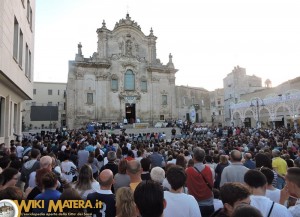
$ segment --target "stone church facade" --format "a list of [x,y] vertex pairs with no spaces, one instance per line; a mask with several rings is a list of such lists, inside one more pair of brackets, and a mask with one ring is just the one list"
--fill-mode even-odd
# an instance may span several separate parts
[[74,61],[69,61],[69,68],[67,88],[67,124],[70,129],[80,127],[85,123],[90,121],[111,122],[111,121],[122,122],[126,118],[130,124],[139,119],[143,122],[154,123],[160,120],[171,119],[178,119],[177,111],[174,111],[176,107],[175,82],[175,75],[178,70],[174,68],[171,53],[169,56],[169,62],[164,66],[157,57],[156,50],[156,39],[151,28],[149,35],[145,35],[141,30],[140,26],[127,14],[125,18],[116,23],[113,30],[107,29],[104,20],[101,28],[97,29],[98,41],[97,51],[89,58],[84,58],[82,51],[82,45],[78,43],[78,51]]

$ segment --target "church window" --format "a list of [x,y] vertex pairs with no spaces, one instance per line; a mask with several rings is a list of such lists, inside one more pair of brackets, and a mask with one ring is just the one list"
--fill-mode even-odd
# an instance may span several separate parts
[[132,91],[135,90],[135,76],[132,70],[127,70],[125,74],[125,76],[124,89],[128,91]]
[[93,93],[87,93],[87,104],[93,104]]
[[116,78],[112,78],[111,81],[111,90],[116,90],[114,91],[118,90],[118,79]]
[[167,95],[162,95],[162,105],[167,105]]
[[146,92],[147,90],[147,81],[146,80],[142,80],[141,83],[141,91]]

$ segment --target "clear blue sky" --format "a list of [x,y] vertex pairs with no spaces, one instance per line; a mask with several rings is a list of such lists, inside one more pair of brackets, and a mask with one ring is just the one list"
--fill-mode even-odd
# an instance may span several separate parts
[[168,61],[168,55],[172,52],[174,65],[179,70],[176,75],[176,84],[194,86],[212,90],[223,87],[223,79],[237,65],[246,69],[247,74],[261,76],[264,82],[268,77],[275,86],[287,80],[300,76],[300,1],[296,0],[212,0],[183,1],[175,0],[111,0],[107,1],[93,0],[36,0],[35,52],[34,81],[67,82],[68,66],[68,60],[74,60],[78,42],[82,43],[83,56],[88,57],[97,51],[97,38],[96,29],[100,27],[105,19],[107,28],[112,30],[116,22],[125,17],[128,10],[132,19],[140,25],[143,32],[148,36],[151,26],[157,38],[157,56],[165,65]]

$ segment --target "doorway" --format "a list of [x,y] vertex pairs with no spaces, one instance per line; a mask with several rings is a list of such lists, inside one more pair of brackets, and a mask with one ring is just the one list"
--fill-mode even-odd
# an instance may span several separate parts
[[244,126],[247,127],[249,127],[250,129],[251,125],[251,118],[245,118],[244,122]]
[[126,103],[125,106],[125,111],[127,122],[130,124],[135,123],[136,118],[136,114],[135,105],[134,103],[130,104],[131,103]]

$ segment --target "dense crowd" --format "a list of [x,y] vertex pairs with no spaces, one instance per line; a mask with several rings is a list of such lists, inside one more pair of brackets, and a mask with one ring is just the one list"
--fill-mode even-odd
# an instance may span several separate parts
[[[207,217],[211,216],[220,217],[224,216],[231,217],[244,216],[263,217],[300,217],[300,146],[299,131],[290,128],[264,129],[257,129],[241,127],[202,127],[190,125],[182,127],[180,134],[175,128],[171,129],[172,137],[167,139],[165,133],[150,133],[128,134],[123,130],[117,134],[110,130],[103,130],[96,127],[87,129],[57,131],[53,133],[48,132],[42,135],[32,135],[10,141],[10,147],[0,144],[0,199],[27,200],[45,200],[45,208],[31,208],[30,213],[46,213],[50,200],[79,200],[90,201],[93,207],[76,209],[68,207],[64,208],[63,212],[74,213],[89,213],[94,217],[134,217],[138,216],[147,217]],[[102,206],[95,209],[97,201],[102,201]]]

